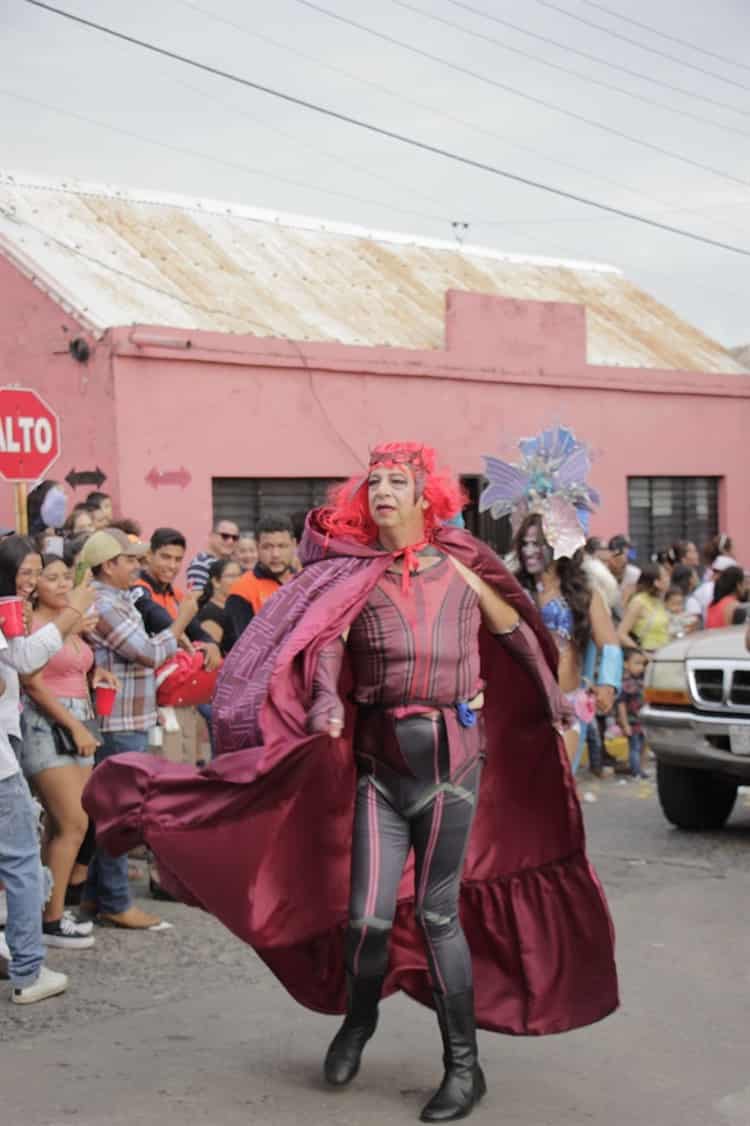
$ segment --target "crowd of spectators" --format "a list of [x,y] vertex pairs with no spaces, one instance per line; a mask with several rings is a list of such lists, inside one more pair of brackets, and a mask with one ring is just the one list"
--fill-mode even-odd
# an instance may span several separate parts
[[[144,542],[139,522],[115,517],[110,496],[97,491],[68,511],[65,492],[51,480],[28,496],[28,536],[0,529],[0,815],[0,928],[0,974],[11,977],[13,1002],[25,1005],[59,993],[67,987],[67,976],[44,965],[47,947],[84,952],[96,943],[94,922],[144,932],[166,927],[159,916],[135,904],[130,891],[128,857],[114,857],[97,844],[81,799],[91,768],[110,756],[125,752],[150,753],[200,766],[210,757],[210,690],[223,658],[265,600],[299,569],[293,527],[285,518],[265,519],[254,532],[242,532],[232,521],[220,520],[209,534],[207,546],[189,561],[185,591],[177,583],[186,560],[187,540],[177,528],[160,527]],[[165,682],[170,685],[185,662],[202,672],[190,682],[206,686],[202,702],[162,701]],[[152,864],[148,883],[155,899],[169,899]],[[22,614],[21,628],[14,628],[10,619]]]

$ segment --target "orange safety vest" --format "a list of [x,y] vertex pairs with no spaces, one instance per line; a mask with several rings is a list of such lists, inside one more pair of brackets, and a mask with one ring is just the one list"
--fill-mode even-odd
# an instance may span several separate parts
[[254,614],[258,613],[264,602],[279,590],[281,584],[273,578],[259,578],[250,570],[240,577],[230,589],[229,596],[235,595],[242,598],[252,606]]
[[134,585],[145,587],[149,592],[154,602],[163,607],[173,620],[177,617],[179,607],[185,596],[182,590],[169,586],[166,591],[160,592],[155,589],[152,578],[142,572]]

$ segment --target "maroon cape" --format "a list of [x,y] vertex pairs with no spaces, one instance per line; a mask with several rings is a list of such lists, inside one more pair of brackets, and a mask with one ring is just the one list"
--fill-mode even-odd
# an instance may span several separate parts
[[[122,754],[98,766],[85,790],[84,805],[96,822],[99,841],[116,854],[145,842],[157,856],[161,882],[181,900],[209,911],[254,948],[297,1001],[319,1012],[345,1011],[344,952],[355,785],[350,713],[342,740],[306,734],[305,722],[317,652],[352,621],[391,559],[387,553],[345,541],[326,542],[312,515],[303,545],[307,564],[301,574],[267,601],[224,664],[213,706],[220,753],[203,771],[140,754]],[[477,1021],[482,1028],[517,1034],[549,1034],[583,1026],[607,1016],[618,1004],[612,927],[602,889],[586,857],[582,818],[563,742],[550,725],[536,684],[484,630],[480,641],[486,690],[487,761],[461,889],[460,910],[474,964]],[[385,994],[401,989],[427,1006],[433,1003],[423,940],[414,917],[412,863],[402,877]],[[552,668],[557,660],[554,645],[527,596],[491,550],[463,531],[445,527],[435,542],[494,586],[535,630]]]

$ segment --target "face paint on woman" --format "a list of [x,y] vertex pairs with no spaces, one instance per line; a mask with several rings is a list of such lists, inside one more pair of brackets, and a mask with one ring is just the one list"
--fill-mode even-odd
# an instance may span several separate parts
[[540,542],[540,536],[537,528],[530,528],[522,543],[521,554],[524,567],[527,573],[533,576],[540,575],[545,571],[551,560],[551,551],[544,542]]

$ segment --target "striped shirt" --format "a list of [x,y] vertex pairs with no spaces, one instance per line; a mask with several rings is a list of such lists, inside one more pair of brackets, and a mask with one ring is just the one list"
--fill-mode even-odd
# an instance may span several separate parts
[[129,591],[122,591],[94,580],[92,587],[97,593],[96,607],[99,617],[95,630],[90,639],[94,649],[97,666],[107,669],[118,677],[120,685],[111,717],[100,717],[101,731],[146,731],[155,726],[157,721],[156,694],[154,670],[176,652],[177,641],[170,628],[150,637],[144,629],[143,620],[133,602]]
[[357,703],[394,707],[416,704],[447,706],[472,699],[481,688],[479,642],[481,619],[478,594],[467,584],[447,557],[439,563],[411,576],[410,591],[403,593],[401,574],[386,572],[371,593],[366,604],[351,626],[348,643],[354,681],[353,696]]
[[215,562],[217,557],[207,552],[199,552],[191,561],[187,569],[186,576],[189,590],[203,591],[208,583],[210,566]]

